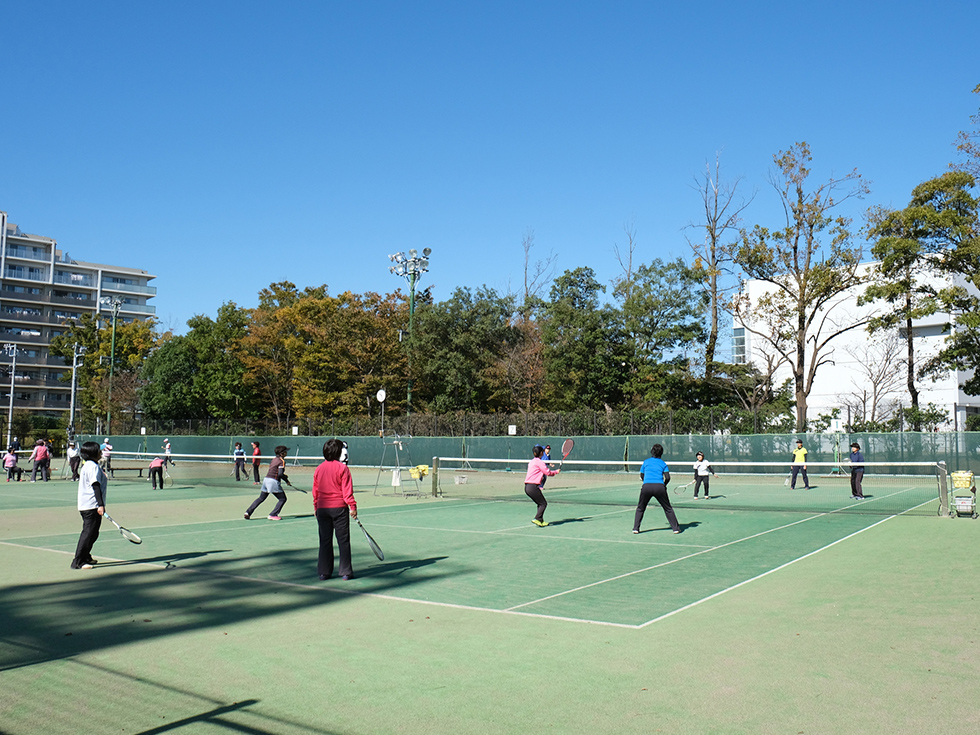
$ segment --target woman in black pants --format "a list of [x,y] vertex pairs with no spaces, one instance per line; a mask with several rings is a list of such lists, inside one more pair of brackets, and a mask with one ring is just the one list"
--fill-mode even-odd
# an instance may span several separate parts
[[680,528],[668,496],[666,486],[670,480],[669,468],[661,458],[663,453],[663,447],[659,444],[654,444],[651,450],[651,457],[644,461],[641,467],[640,476],[643,483],[640,494],[634,520],[633,533],[638,535],[646,508],[651,499],[656,499],[663,509],[669,524],[675,534],[680,534]]

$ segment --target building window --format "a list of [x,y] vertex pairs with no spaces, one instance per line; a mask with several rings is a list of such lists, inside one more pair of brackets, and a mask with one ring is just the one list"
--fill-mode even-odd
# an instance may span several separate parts
[[746,347],[746,337],[744,328],[739,327],[733,329],[733,344],[732,355],[734,364],[745,364],[747,360]]

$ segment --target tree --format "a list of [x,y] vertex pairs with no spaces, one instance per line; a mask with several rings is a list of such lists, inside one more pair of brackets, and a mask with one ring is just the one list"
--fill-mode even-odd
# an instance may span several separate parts
[[[966,159],[960,164],[951,164],[951,168],[957,169],[971,174],[975,177],[980,176],[980,110],[978,113],[971,117],[971,121],[977,126],[974,130],[964,130],[958,134],[956,148]],[[973,89],[973,94],[980,94],[980,84]]]
[[550,300],[543,310],[542,334],[546,375],[544,390],[549,407],[559,410],[594,409],[609,409],[622,402],[627,363],[631,356],[626,348],[620,315],[609,306],[599,307],[599,295],[606,289],[597,281],[591,268],[581,267],[567,272],[555,279],[550,294]]
[[534,244],[534,231],[531,227],[525,231],[522,241],[522,248],[524,253],[523,272],[523,288],[519,308],[521,316],[525,319],[530,319],[534,310],[542,302],[541,293],[553,274],[556,257],[552,252],[543,260],[539,260],[532,264],[530,254]]
[[219,419],[234,420],[249,414],[249,408],[255,404],[254,397],[244,378],[246,370],[241,358],[242,342],[247,334],[250,321],[250,310],[239,307],[233,302],[226,302],[220,306],[215,319],[202,315],[196,315],[186,322],[190,328],[186,336],[190,347],[193,351],[197,367],[192,388],[194,396],[208,415]]
[[272,284],[259,293],[259,306],[252,311],[252,322],[247,335],[242,340],[242,360],[245,366],[244,382],[256,391],[260,407],[270,412],[276,429],[282,431],[295,419],[294,391],[296,384],[295,372],[302,342],[297,305],[301,298],[322,298],[326,296],[326,286],[307,288],[301,293],[293,283],[285,281]]
[[[880,334],[847,350],[859,367],[857,380],[852,379],[853,390],[841,401],[848,410],[848,429],[855,432],[890,431],[888,424],[896,410],[894,397],[901,391],[902,382],[903,342],[895,331]],[[919,431],[920,427],[913,429]]]
[[407,355],[398,342],[398,327],[407,311],[406,300],[399,294],[380,295],[371,291],[363,295],[345,292],[335,298],[322,293],[304,295],[295,305],[295,322],[299,339],[296,356],[294,400],[297,416],[321,422],[332,416],[350,416],[363,411],[372,413],[376,406],[375,395],[380,388],[386,388],[391,403],[397,405],[407,393]]
[[195,392],[195,380],[199,367],[198,356],[192,341],[187,336],[176,336],[165,342],[148,357],[143,368],[144,384],[140,392],[142,408],[147,417],[154,420],[175,421],[200,418],[207,410]]
[[745,329],[771,345],[791,367],[796,408],[796,431],[806,431],[807,401],[818,368],[829,359],[829,345],[837,336],[864,325],[862,320],[839,314],[838,307],[850,300],[848,291],[863,282],[859,269],[861,248],[851,244],[851,219],[834,215],[834,211],[849,198],[863,196],[868,190],[856,170],[839,179],[833,178],[809,192],[806,187],[812,159],[809,146],[802,142],[773,157],[779,171],[770,178],[784,208],[785,219],[780,229],[774,230],[758,225],[743,234],[734,259],[747,276],[762,283],[766,291],[760,295],[744,288],[733,301],[733,313]]
[[620,313],[623,332],[626,339],[622,349],[631,370],[627,394],[642,401],[660,404],[676,402],[689,408],[692,402],[686,399],[687,390],[678,392],[678,381],[689,384],[688,360],[677,351],[690,344],[703,343],[706,335],[703,320],[708,295],[699,289],[697,275],[679,258],[667,264],[659,259],[638,267],[630,280],[619,279],[614,289],[614,296],[621,301]]
[[980,281],[980,203],[969,191],[976,185],[973,176],[963,171],[953,171],[919,185],[913,191],[912,202],[902,213],[916,240],[921,242],[925,257],[944,278],[945,285],[937,291],[937,298],[953,318],[952,331],[940,353],[928,361],[921,372],[926,375],[938,375],[952,369],[963,371],[973,370],[974,374],[962,386],[969,395],[980,395]]
[[[144,360],[156,345],[159,337],[155,330],[155,320],[133,320],[128,322],[119,317],[116,324],[113,375],[112,406],[109,403],[109,386],[110,365],[113,355],[111,318],[103,314],[83,314],[80,319],[66,320],[64,333],[51,339],[49,351],[51,355],[62,357],[68,365],[72,364],[75,344],[85,348],[85,355],[80,364],[77,375],[81,408],[98,416],[104,415],[110,410],[126,427],[126,421],[133,422],[137,411],[136,393]],[[71,370],[65,372],[64,381],[71,381]]]
[[[870,237],[877,239],[871,252],[879,262],[874,268],[869,286],[860,298],[859,303],[883,301],[889,308],[869,321],[868,330],[873,333],[901,327],[906,349],[903,357],[913,430],[920,432],[919,391],[915,382],[922,367],[916,353],[916,321],[935,315],[946,305],[955,304],[961,291],[948,283],[947,276],[959,270],[958,264],[964,265],[955,252],[970,235],[971,221],[975,221],[975,202],[966,190],[972,183],[972,177],[962,172],[952,172],[917,186],[907,207],[901,210],[874,209],[869,213]],[[929,371],[934,375],[943,372],[943,363],[934,362]]]
[[483,412],[509,408],[511,396],[500,370],[500,363],[507,345],[514,343],[519,338],[509,320],[515,306],[513,297],[501,296],[493,289],[483,286],[474,293],[468,288],[457,288],[448,300],[428,306],[417,313],[416,341],[420,399],[429,409],[438,413],[460,410]]
[[704,211],[704,222],[689,227],[704,231],[703,241],[687,240],[695,256],[693,270],[707,295],[708,307],[708,333],[705,342],[705,380],[710,382],[715,372],[715,357],[719,331],[720,314],[728,300],[719,279],[731,272],[736,250],[741,217],[754,196],[747,202],[742,199],[735,201],[740,180],[736,178],[730,185],[721,182],[720,157],[716,156],[714,171],[706,163],[704,175],[696,180]]

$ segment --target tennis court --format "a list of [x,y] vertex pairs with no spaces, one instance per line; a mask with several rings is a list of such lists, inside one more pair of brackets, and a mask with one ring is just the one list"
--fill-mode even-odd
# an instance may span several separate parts
[[[717,482],[708,501],[672,495],[683,533],[672,535],[656,503],[648,508],[641,534],[630,533],[638,484],[631,476],[596,479],[572,472],[548,480],[548,528],[530,525],[535,506],[522,493],[522,473],[448,471],[468,478],[433,497],[426,482],[394,488],[374,469],[355,469],[355,490],[363,523],[386,551],[378,561],[353,528],[355,580],[316,580],[316,528],[308,495],[291,492],[280,522],[241,518],[258,489],[229,477],[228,468],[177,463],[173,487],[153,492],[143,477],[122,475],[110,485],[110,509],[117,521],[141,533],[142,545],[129,544],[107,523],[96,546],[97,569],[84,572],[67,569],[78,534],[73,482],[0,485],[0,552],[4,556],[1,607],[7,622],[0,649],[8,690],[2,714],[8,732],[651,732],[823,732],[913,732],[916,719],[947,722],[946,732],[974,732],[979,716],[952,690],[975,685],[978,661],[977,579],[965,549],[978,528],[972,520],[938,518],[935,479],[880,479],[866,504],[902,496],[904,512],[857,512],[839,477],[813,475],[807,501],[796,503],[785,485],[744,478]],[[106,710],[90,705],[83,689],[93,680],[108,688]],[[292,467],[289,474],[295,486],[309,488],[310,467]],[[315,696],[321,682],[344,699],[334,703]],[[887,712],[867,712],[868,698],[887,704]],[[816,699],[834,692],[834,707],[821,707]],[[942,680],[930,676],[929,663],[944,671]],[[904,655],[922,665],[902,670]],[[79,721],[71,707],[93,717]]]

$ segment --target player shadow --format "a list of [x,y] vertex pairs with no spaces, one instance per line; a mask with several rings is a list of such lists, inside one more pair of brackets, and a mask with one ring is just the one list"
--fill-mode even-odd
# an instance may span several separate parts
[[591,517],[582,517],[578,518],[567,518],[555,521],[552,521],[548,524],[552,526],[557,526],[569,523],[577,523],[586,521],[591,520]]
[[97,566],[101,568],[112,567],[129,566],[139,564],[144,564],[163,563],[168,567],[177,562],[206,557],[212,554],[225,553],[230,553],[231,550],[215,550],[199,552],[187,552],[128,560],[106,561],[100,561]]
[[395,562],[379,563],[356,571],[356,576],[361,577],[365,577],[378,576],[392,574],[398,575],[410,570],[423,568],[445,560],[449,558],[448,556],[440,556],[423,559],[414,559]]
[[[672,533],[672,529],[668,526],[663,527],[656,527],[639,530],[639,534],[661,532]],[[693,522],[683,523],[678,524],[682,532],[696,528],[701,524],[698,520]]]

